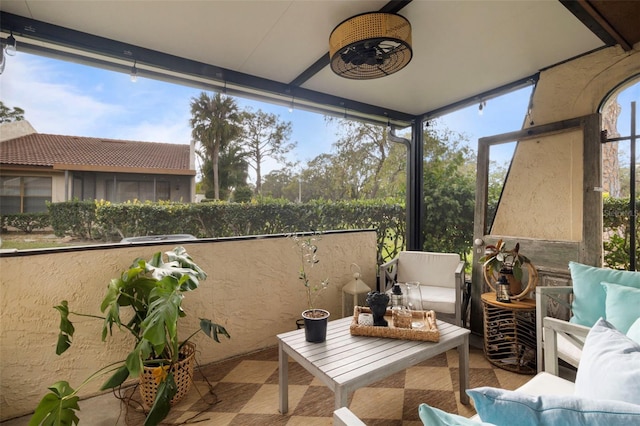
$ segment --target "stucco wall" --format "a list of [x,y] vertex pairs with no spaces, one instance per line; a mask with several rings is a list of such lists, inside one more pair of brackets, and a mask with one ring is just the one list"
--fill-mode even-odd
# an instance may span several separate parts
[[[582,196],[583,192],[582,135],[579,131],[522,142],[518,144],[500,205],[498,209],[491,234],[558,240],[580,241],[582,235]],[[640,43],[635,45],[632,52],[624,52],[619,46],[600,50],[541,72],[539,81],[533,95],[531,112],[527,119],[527,126],[545,124],[598,112],[601,103],[609,92],[633,76],[640,74]]]
[[[59,380],[67,380],[74,389],[99,367],[124,358],[130,348],[130,342],[120,334],[104,343],[100,341],[102,321],[75,317],[76,332],[72,347],[62,356],[55,355],[59,314],[52,307],[64,299],[68,300],[71,310],[100,315],[99,308],[107,283],[138,257],[150,258],[154,252],[171,250],[175,245],[149,246],[116,246],[108,248],[56,251],[39,254],[0,257],[0,359],[0,413],[3,420],[31,412],[45,393],[50,385]],[[203,241],[183,245],[198,264],[208,273],[208,277],[194,293],[189,293],[182,304],[188,316],[181,320],[180,331],[183,336],[198,328],[199,317],[209,318],[224,325],[233,337],[218,344],[201,334],[194,339],[198,346],[198,363],[205,364],[277,344],[276,334],[294,329],[296,320],[305,308],[304,290],[298,278],[299,258],[291,240],[284,237],[271,236],[260,238]],[[330,310],[333,320],[341,316],[341,287],[352,279],[351,262],[361,266],[362,280],[375,288],[376,276],[376,231],[354,232],[326,233],[318,243],[320,261],[312,270],[314,280],[329,277],[331,285],[315,305]],[[95,393],[102,383],[98,380],[82,392],[83,397]]]
[[10,140],[11,139],[35,133],[37,132],[27,120],[18,121],[0,124],[0,141]]

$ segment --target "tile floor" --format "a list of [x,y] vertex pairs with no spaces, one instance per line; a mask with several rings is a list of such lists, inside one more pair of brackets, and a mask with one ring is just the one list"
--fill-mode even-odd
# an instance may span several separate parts
[[[174,407],[163,425],[265,425],[310,426],[331,425],[334,400],[332,392],[322,383],[291,359],[289,369],[289,413],[282,415],[278,412],[278,354],[276,346],[258,352],[202,367],[195,373],[194,386],[186,397]],[[358,391],[350,397],[349,406],[368,426],[421,426],[418,416],[418,406],[422,401],[446,411],[470,417],[475,414],[473,407],[459,403],[458,380],[458,356],[454,349]],[[140,407],[138,393],[131,388],[123,392],[130,397],[128,403],[121,403],[111,394],[80,401],[80,424],[90,426],[143,425],[145,416]],[[509,372],[492,366],[484,357],[482,350],[471,347],[470,352],[470,387],[493,386],[514,390],[532,377]],[[28,416],[1,423],[5,426],[22,426],[28,424]]]

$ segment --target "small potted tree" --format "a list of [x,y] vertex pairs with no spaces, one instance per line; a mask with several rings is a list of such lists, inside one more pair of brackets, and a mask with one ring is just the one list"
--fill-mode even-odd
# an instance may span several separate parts
[[302,316],[304,321],[305,335],[307,341],[314,343],[320,343],[326,341],[326,336],[327,324],[330,314],[327,310],[321,309],[315,307],[315,301],[321,292],[325,290],[329,284],[328,278],[315,282],[310,279],[310,269],[319,262],[317,254],[318,248],[316,243],[320,238],[319,233],[315,232],[311,235],[307,236],[300,236],[296,234],[290,235],[296,245],[296,249],[300,256],[300,267],[298,273],[298,278],[304,283],[307,303],[307,309],[302,312]]
[[[83,385],[96,378],[111,374],[100,390],[112,389],[119,386],[130,377],[139,377],[142,400],[150,407],[144,426],[156,425],[168,415],[171,406],[186,394],[192,382],[195,345],[189,340],[199,332],[203,332],[218,343],[220,335],[231,338],[225,328],[207,319],[200,319],[200,328],[183,340],[178,339],[178,319],[187,315],[182,308],[182,301],[186,293],[198,288],[200,280],[206,279],[206,273],[194,262],[182,246],[165,253],[167,260],[158,252],[148,261],[139,258],[118,277],[111,280],[100,308],[102,315],[85,314],[71,311],[66,300],[54,308],[60,312],[61,320],[56,353],[60,355],[70,348],[75,329],[69,318],[75,316],[99,319],[104,322],[101,337],[103,341],[112,333],[114,325],[121,330],[126,330],[135,337],[134,347],[125,360],[104,367],[92,375],[76,389],[71,388],[67,381],[60,381],[49,387],[50,392],[40,401],[28,425],[79,423],[75,411],[79,410],[77,394]],[[130,314],[129,318],[123,318],[126,312]]]

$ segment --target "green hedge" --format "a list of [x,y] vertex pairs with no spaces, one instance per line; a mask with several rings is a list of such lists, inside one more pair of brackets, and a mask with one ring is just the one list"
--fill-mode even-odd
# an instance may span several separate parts
[[[117,241],[126,237],[171,234],[190,234],[203,238],[273,234],[312,230],[368,229],[375,228],[378,234],[378,263],[393,258],[405,245],[404,237],[406,229],[404,205],[395,200],[373,200],[334,202],[320,201],[298,204],[287,201],[266,199],[258,202],[234,203],[215,201],[193,204],[167,202],[153,203],[131,203],[113,204],[108,202],[74,201],[48,204],[49,213],[37,213],[6,215],[0,216],[0,225],[4,231],[9,227],[14,227],[28,233],[44,229],[51,226],[57,236],[69,235],[74,237],[107,241]],[[628,269],[628,260],[630,233],[627,223],[629,214],[629,198],[608,198],[604,198],[605,264],[611,268]],[[640,244],[637,245],[636,259],[640,261]],[[640,230],[640,220],[636,218],[636,229]],[[637,207],[640,211],[640,200]]]
[[83,201],[73,200],[73,201],[54,203],[47,203],[50,219],[50,223],[53,228],[55,235],[61,237],[67,235],[87,239],[92,239],[101,237],[95,225],[96,211],[96,203],[92,201]]
[[[613,268],[629,270],[630,265],[629,259],[630,245],[630,228],[628,225],[630,214],[630,198],[613,198],[607,197],[604,199],[603,212],[603,227],[605,231],[604,240],[604,257],[605,265]],[[636,265],[640,264],[640,245],[637,237],[636,244],[636,254],[635,252]],[[640,232],[640,218],[636,216],[636,232]],[[640,210],[640,200],[636,200],[636,211]]]
[[349,229],[376,229],[378,234],[378,261],[392,259],[405,245],[404,237],[406,227],[404,206],[393,200],[355,201],[344,202],[314,201],[302,204],[281,200],[264,199],[258,202],[232,203],[217,201],[200,203],[150,202],[141,203],[79,202],[75,201],[51,204],[50,209],[55,235],[70,235],[82,238],[100,238],[105,241],[118,241],[123,238],[149,235],[190,234],[200,238],[214,238],[253,235],[276,234],[314,230],[319,231]]
[[9,227],[14,227],[26,233],[31,233],[34,231],[44,230],[50,225],[49,220],[49,214],[45,213],[24,213],[22,214],[3,215],[1,218],[1,227],[5,230]]

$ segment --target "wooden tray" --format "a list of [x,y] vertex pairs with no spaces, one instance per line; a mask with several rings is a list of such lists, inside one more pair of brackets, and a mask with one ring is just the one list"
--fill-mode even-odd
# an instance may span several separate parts
[[438,342],[440,334],[436,324],[436,318],[434,310],[426,311],[412,311],[413,321],[417,319],[425,324],[423,328],[398,328],[393,325],[391,309],[386,311],[385,318],[389,323],[388,327],[364,325],[358,323],[358,318],[360,313],[371,313],[370,308],[358,306],[355,306],[353,319],[349,329],[352,335],[376,337],[384,337],[400,339]]

